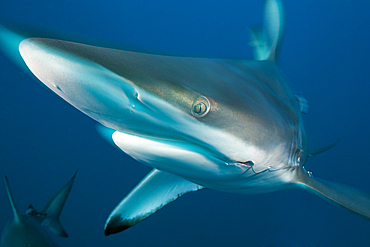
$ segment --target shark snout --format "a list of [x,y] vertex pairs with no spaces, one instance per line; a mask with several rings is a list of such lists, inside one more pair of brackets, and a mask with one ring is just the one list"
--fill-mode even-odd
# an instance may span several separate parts
[[[54,92],[81,111],[98,121],[107,122],[119,117],[126,114],[135,104],[134,100],[137,94],[135,87],[131,82],[93,61],[65,51],[60,48],[60,44],[58,40],[38,39],[24,39],[19,46],[19,51],[27,66],[40,81]],[[109,108],[109,116],[106,115]]]

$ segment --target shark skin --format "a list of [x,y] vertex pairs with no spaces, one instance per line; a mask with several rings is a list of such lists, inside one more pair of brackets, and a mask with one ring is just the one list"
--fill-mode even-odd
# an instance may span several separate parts
[[63,237],[68,237],[68,235],[60,223],[59,218],[61,212],[71,190],[77,172],[74,175],[64,187],[52,198],[41,212],[36,211],[31,204],[24,215],[19,214],[18,210],[15,205],[7,177],[5,177],[5,184],[12,207],[14,215],[14,218],[8,222],[4,228],[1,238],[1,247],[61,247],[49,234],[45,228],[57,235]]
[[269,192],[289,188],[303,188],[366,218],[370,218],[370,195],[351,187],[315,178],[305,170],[304,165],[308,157],[323,152],[336,144],[310,152],[303,124],[301,109],[305,113],[308,108],[307,101],[293,93],[276,64],[284,32],[284,15],[281,1],[275,0],[265,0],[264,5],[264,18],[263,25],[251,28],[251,44],[254,48],[254,60],[215,59],[165,56],[99,47],[40,37],[24,38],[19,44],[19,52],[30,71],[47,87],[76,108],[102,125],[97,129],[108,141],[135,159],[153,169],[112,211],[105,225],[105,234],[110,235],[124,230],[142,221],[169,203],[187,193],[205,188],[241,194]]

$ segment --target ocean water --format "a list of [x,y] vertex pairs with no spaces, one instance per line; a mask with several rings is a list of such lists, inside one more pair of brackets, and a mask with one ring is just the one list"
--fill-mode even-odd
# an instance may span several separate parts
[[[31,202],[40,211],[51,197],[78,171],[75,183],[61,216],[61,222],[71,237],[64,239],[55,237],[62,246],[303,246],[370,246],[369,222],[302,190],[290,190],[258,195],[238,195],[209,190],[187,194],[127,231],[106,237],[103,233],[104,223],[109,213],[123,197],[150,169],[111,146],[97,134],[94,122],[27,75],[0,53],[0,177],[8,175],[18,208],[22,213]],[[301,92],[312,106],[304,119],[311,148],[325,146],[340,138],[339,144],[331,150],[308,160],[306,167],[317,177],[348,184],[370,192],[369,166],[370,114],[370,47],[370,1],[301,0],[297,1],[284,1],[286,16],[286,31],[279,64],[294,91]],[[227,1],[167,1],[138,0],[134,1],[97,1],[67,0],[63,1],[15,0],[1,2],[0,22],[14,22],[63,37],[103,45],[165,54],[213,57],[252,58],[252,51],[248,44],[248,26],[262,21],[262,1],[231,0]],[[0,230],[13,216],[4,185],[0,183]]]

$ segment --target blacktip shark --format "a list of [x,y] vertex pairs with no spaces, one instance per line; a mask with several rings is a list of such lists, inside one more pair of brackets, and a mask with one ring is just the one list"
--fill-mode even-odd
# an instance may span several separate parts
[[45,228],[57,235],[63,237],[68,237],[68,235],[59,221],[60,214],[71,190],[77,172],[73,176],[69,181],[46,205],[40,213],[30,205],[27,210],[25,215],[21,215],[16,207],[7,177],[5,177],[5,183],[8,195],[14,214],[14,218],[8,222],[4,228],[1,239],[1,247],[61,247],[49,234]]
[[303,124],[301,111],[306,113],[308,106],[307,101],[292,92],[276,63],[284,31],[284,15],[281,2],[277,0],[265,0],[263,25],[251,28],[251,44],[254,48],[254,60],[213,59],[205,58],[166,56],[106,48],[40,37],[16,38],[20,54],[30,71],[46,86],[76,108],[101,124],[100,132],[111,142],[133,158],[153,168],[151,172],[121,201],[111,213],[105,225],[105,235],[120,232],[140,222],[184,194],[205,188],[241,194],[269,192],[289,188],[303,188],[366,218],[370,218],[370,198],[368,194],[351,187],[315,178],[304,167],[307,157],[320,153],[334,146],[313,150],[309,150]]

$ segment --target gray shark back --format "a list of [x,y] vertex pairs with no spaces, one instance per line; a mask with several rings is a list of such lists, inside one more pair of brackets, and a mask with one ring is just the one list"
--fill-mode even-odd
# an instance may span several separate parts
[[[272,61],[264,61],[202,58],[165,56],[104,48],[64,41],[47,39],[31,39],[39,44],[79,58],[102,66],[120,77],[134,83],[136,87],[149,92],[157,97],[169,102],[178,108],[189,113],[194,99],[204,94],[210,101],[211,105],[218,104],[210,109],[216,113],[197,119],[207,125],[212,125],[244,140],[248,140],[255,145],[268,150],[271,143],[280,142],[283,138],[290,146],[291,140],[299,136],[302,123],[298,102],[276,64]],[[85,106],[79,109],[105,126],[118,130],[124,130],[131,129],[136,132],[146,134],[147,128],[146,124],[142,129],[140,124],[129,118],[122,114],[103,123],[98,116],[90,111]],[[255,127],[249,131],[244,126],[246,122]],[[168,133],[168,129],[158,134],[163,136]],[[172,131],[170,138],[175,134]],[[62,85],[60,90],[64,91]],[[117,90],[122,86],[118,85]]]

